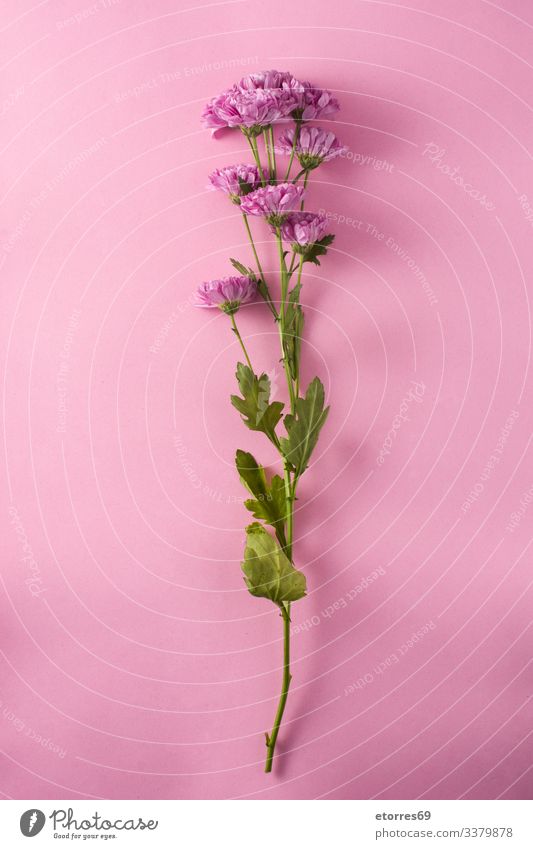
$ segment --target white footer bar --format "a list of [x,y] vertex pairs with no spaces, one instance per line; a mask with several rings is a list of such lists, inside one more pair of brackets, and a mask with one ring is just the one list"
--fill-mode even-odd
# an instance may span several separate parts
[[[295,846],[310,849],[389,847],[416,849],[445,849],[453,847],[500,847],[504,849],[533,849],[533,804],[528,801],[296,801],[163,801],[159,800],[59,801],[0,801],[0,823],[1,845],[6,847],[33,846],[38,847],[84,845],[127,847],[185,847],[191,849],[229,846],[234,849],[288,849]],[[27,842],[34,837],[35,844]]]

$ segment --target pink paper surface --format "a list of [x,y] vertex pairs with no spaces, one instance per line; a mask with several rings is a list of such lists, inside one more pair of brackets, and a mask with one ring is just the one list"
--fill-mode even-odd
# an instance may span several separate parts
[[[524,0],[430,2],[247,2],[4,0],[2,7],[1,345],[4,395],[0,672],[1,794],[16,798],[527,798],[531,796],[531,521],[533,517],[531,331],[532,217],[531,120],[533,8]],[[247,72],[276,67],[332,89],[342,104],[335,128],[349,156],[325,166],[314,176],[308,206],[330,212],[337,241],[326,259],[307,273],[302,298],[307,311],[304,378],[322,377],[332,409],[312,465],[302,482],[295,522],[297,562],[307,573],[309,593],[293,610],[293,681],[273,775],[263,774],[264,732],[271,727],[281,680],[281,622],[273,606],[246,593],[240,570],[246,509],[233,465],[235,448],[251,450],[270,468],[277,460],[263,438],[246,430],[229,403],[239,351],[225,316],[193,309],[190,296],[199,281],[231,272],[227,256],[252,261],[237,209],[205,186],[210,169],[250,158],[238,131],[216,141],[198,123],[204,102]],[[275,330],[264,306],[242,311],[240,325],[256,363],[267,370],[282,397],[284,389]],[[275,254],[270,245],[263,250],[265,269],[275,270]],[[260,222],[253,222],[259,244],[270,239]]]

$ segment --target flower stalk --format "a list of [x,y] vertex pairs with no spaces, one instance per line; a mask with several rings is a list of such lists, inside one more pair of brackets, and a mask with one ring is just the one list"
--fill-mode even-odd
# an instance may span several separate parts
[[258,254],[246,213],[242,213],[244,224],[252,250],[263,289],[267,303],[275,319],[278,320],[278,313],[271,297],[270,293]]
[[290,398],[291,413],[294,413],[295,403],[295,398],[293,381],[288,362],[286,353],[287,345],[286,320],[286,305],[288,285],[289,278],[284,255],[281,234],[278,227],[277,234],[277,239],[280,263],[281,293],[279,333],[282,359]]
[[265,733],[266,740],[267,754],[265,766],[265,772],[270,773],[272,769],[275,748],[287,700],[290,685],[292,678],[290,671],[290,613],[288,605],[281,605],[280,608],[283,621],[283,667],[282,686],[280,698],[271,734]]
[[[304,393],[300,394],[301,350],[304,317],[301,296],[305,262],[320,264],[319,257],[325,255],[334,237],[327,233],[328,221],[324,214],[303,211],[310,174],[324,162],[334,159],[344,149],[332,133],[309,125],[308,121],[321,117],[331,118],[340,107],[331,93],[295,79],[289,72],[267,71],[246,76],[239,83],[207,103],[202,119],[215,135],[228,128],[240,127],[249,144],[254,162],[219,169],[209,176],[213,186],[226,194],[240,209],[257,271],[236,259],[230,260],[240,275],[202,283],[198,291],[198,306],[218,308],[228,315],[245,360],[237,364],[236,376],[239,393],[231,396],[231,401],[248,430],[262,433],[278,450],[284,474],[270,476],[250,452],[237,449],[236,464],[240,479],[251,496],[244,504],[255,520],[246,527],[246,539],[242,569],[246,586],[252,596],[267,599],[277,607],[283,623],[283,658],[281,690],[271,731],[265,733],[266,749],[265,773],[271,773],[292,678],[290,630],[292,605],[306,595],[307,577],[295,566],[294,507],[298,482],[309,466],[311,457],[327,415],[324,387],[317,376],[310,382]],[[271,398],[272,387],[267,374],[255,371],[234,317],[242,305],[251,303],[261,294],[276,323],[289,403]],[[276,240],[279,263],[279,297],[272,298],[250,225],[249,216],[259,217]],[[293,124],[278,140],[277,152],[290,158],[283,182],[278,182],[274,126],[292,120]],[[263,135],[266,165],[261,162],[257,137]],[[302,168],[291,182],[289,178],[295,157]]]
[[250,358],[240,333],[237,326],[234,313],[230,313],[230,317],[233,331],[236,336],[238,340],[246,360],[247,364],[251,371],[253,371],[253,369]]

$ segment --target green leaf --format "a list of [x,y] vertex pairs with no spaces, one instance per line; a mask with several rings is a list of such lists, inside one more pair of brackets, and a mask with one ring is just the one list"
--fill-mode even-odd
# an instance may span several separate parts
[[302,284],[298,282],[289,293],[288,298],[288,302],[287,306],[290,304],[295,305],[299,304],[299,298],[302,286]]
[[264,468],[258,464],[254,457],[249,453],[237,449],[236,458],[236,465],[242,483],[255,498],[245,501],[245,506],[257,519],[261,519],[274,528],[277,537],[282,547],[286,548],[285,525],[288,513],[284,481],[280,476],[274,475],[269,486],[267,481]]
[[239,186],[240,190],[240,195],[243,196],[248,194],[255,189],[254,188],[253,185],[248,183],[240,177],[238,177]]
[[276,446],[278,441],[275,429],[281,418],[284,405],[280,402],[270,402],[270,380],[265,373],[257,377],[247,365],[238,362],[236,375],[242,397],[231,395],[231,404],[241,413],[244,422],[251,430],[263,432]]
[[243,264],[234,258],[230,258],[230,261],[234,268],[241,274],[246,276],[255,277],[253,270],[249,267],[247,267]]
[[320,431],[328,415],[329,408],[324,408],[324,389],[321,381],[315,377],[308,387],[305,398],[298,398],[295,407],[295,415],[286,415],[284,421],[289,436],[280,440],[281,449],[285,458],[295,472],[298,477],[305,471],[312,453],[316,445]]
[[271,535],[263,528],[255,524],[247,528],[247,539],[242,567],[248,589],[252,595],[269,599],[279,606],[284,602],[296,601],[306,595],[306,579],[303,573],[295,569],[285,554],[279,547]]
[[262,277],[256,277],[255,277],[257,284],[257,289],[262,298],[267,302],[271,311],[277,320],[277,313],[275,308],[272,304],[269,295],[268,289],[265,282]]
[[301,344],[304,322],[304,316],[302,308],[299,303],[299,297],[301,288],[301,284],[297,284],[289,294],[286,306],[285,313],[284,350],[292,379],[295,381],[299,373]]
[[303,262],[311,262],[319,266],[320,264],[318,257],[327,254],[327,247],[333,243],[335,236],[332,234],[328,234],[318,241],[302,250]]

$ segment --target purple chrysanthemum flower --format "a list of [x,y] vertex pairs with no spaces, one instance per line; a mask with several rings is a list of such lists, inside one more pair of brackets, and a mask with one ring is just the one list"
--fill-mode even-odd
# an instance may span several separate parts
[[203,109],[201,117],[204,126],[212,130],[212,134],[216,136],[220,131],[228,127],[228,123],[223,114],[224,106],[230,94],[230,90],[226,90],[209,101]]
[[241,203],[241,210],[247,214],[260,216],[264,216],[269,223],[276,227],[281,225],[289,214],[297,209],[305,194],[304,188],[290,183],[281,183],[276,185],[269,185],[259,188],[242,198]]
[[205,282],[198,287],[195,305],[202,308],[218,308],[230,315],[236,313],[242,304],[248,303],[254,300],[257,292],[257,281],[253,278],[246,276],[229,276],[222,278]]
[[245,132],[256,134],[262,131],[263,127],[268,126],[279,119],[281,115],[278,100],[271,92],[262,90],[246,91],[234,87],[212,99],[206,106],[202,114],[202,118],[205,126],[212,129],[215,135],[221,130],[227,128],[239,127]]
[[305,86],[288,71],[282,72],[275,70],[270,70],[250,74],[242,78],[238,85],[239,90],[250,92],[264,91],[270,93],[276,100],[279,110],[279,119],[290,116],[293,112],[301,106],[302,99],[305,95]]
[[237,204],[241,204],[241,197],[258,188],[262,184],[257,166],[248,164],[237,164],[214,170],[209,176],[210,183],[215,189],[219,189],[229,196],[233,203]]
[[248,74],[238,83],[238,88],[244,91],[253,91],[262,90],[272,92],[278,99],[282,115],[279,117],[285,117],[289,115],[304,121],[315,119],[319,117],[330,118],[340,109],[339,104],[330,91],[321,89],[309,82],[300,82],[288,71],[282,72],[274,70]]
[[[348,148],[341,144],[335,135],[330,132],[317,127],[308,127],[304,124],[299,131],[295,151],[297,157],[302,167],[307,170],[312,170],[324,162],[345,154]],[[283,154],[291,155],[296,129],[288,129],[279,138],[276,149]]]
[[319,241],[325,236],[328,225],[328,221],[326,217],[323,213],[314,213],[302,211],[290,213],[281,227],[282,238],[294,246],[301,247],[307,247],[314,244]]
[[315,120],[318,118],[331,118],[338,112],[340,107],[337,100],[330,91],[321,89],[308,82],[303,82],[304,92],[300,95],[298,107],[294,115],[302,121]]
[[204,125],[213,130],[214,134],[225,128],[240,127],[243,132],[251,135],[260,133],[264,127],[268,126],[291,114],[295,109],[301,106],[301,102],[305,95],[304,85],[293,78],[289,72],[268,71],[245,76],[240,82],[209,101],[202,114]]
[[293,76],[291,72],[287,71],[268,70],[249,74],[242,78],[238,84],[238,87],[244,90],[281,90],[291,92],[295,98],[300,94],[304,92],[305,86]]

